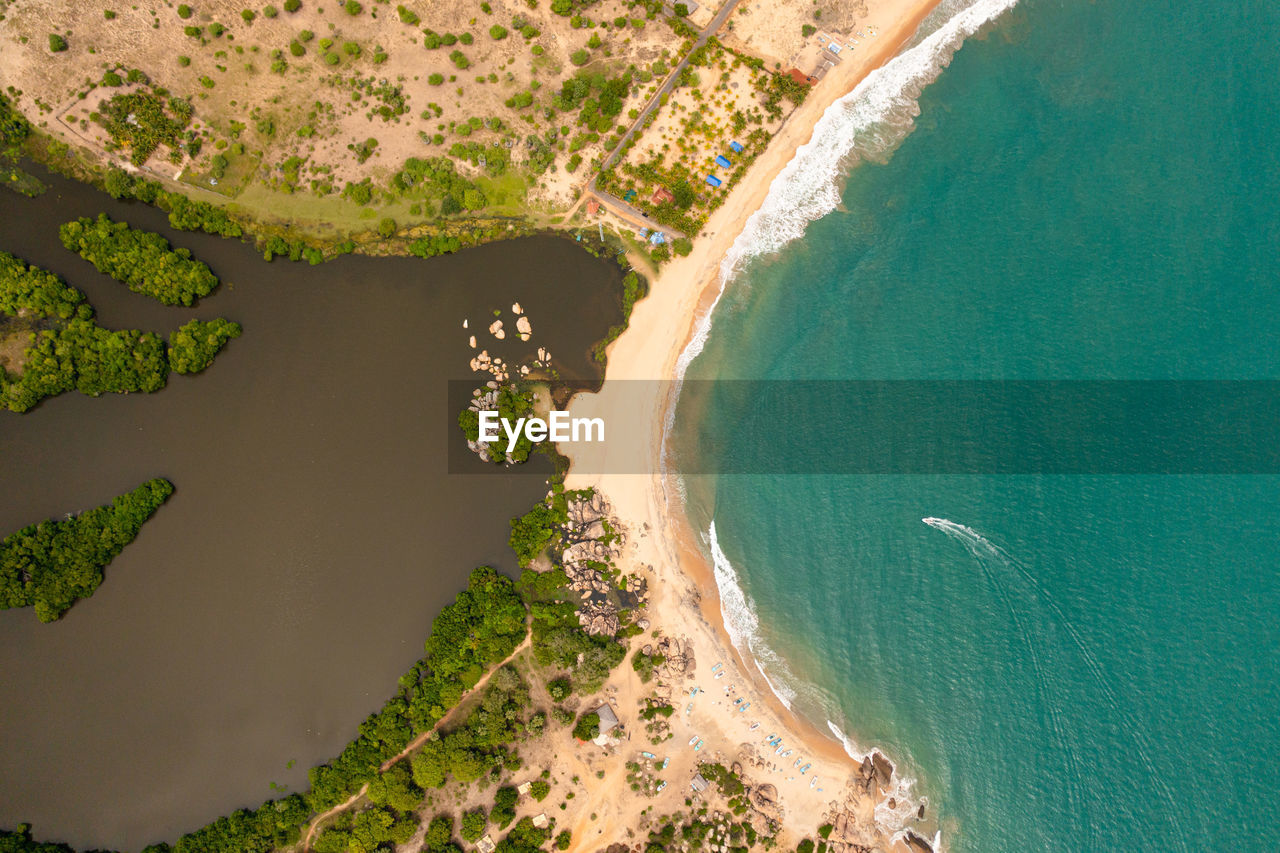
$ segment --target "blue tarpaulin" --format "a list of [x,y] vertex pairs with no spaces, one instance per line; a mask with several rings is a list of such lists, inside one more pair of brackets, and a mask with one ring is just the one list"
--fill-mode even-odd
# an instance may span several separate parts
[[706,182],[714,187],[718,187],[722,185],[722,181],[714,175],[708,175],[706,178]]
[[716,155],[715,161],[720,167],[728,168],[732,166],[732,162],[722,155]]
[[732,141],[728,144],[731,150],[736,153],[740,153],[744,150],[742,145],[736,141]]

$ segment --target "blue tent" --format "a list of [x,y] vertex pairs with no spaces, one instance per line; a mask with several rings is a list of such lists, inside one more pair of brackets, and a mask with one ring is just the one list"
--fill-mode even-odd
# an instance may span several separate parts
[[715,161],[720,167],[728,168],[732,166],[732,162],[722,155],[716,155]]
[[706,182],[714,187],[718,187],[722,185],[722,181],[714,175],[708,175],[706,178]]
[[740,153],[744,150],[743,146],[739,143],[735,141],[730,141],[729,146],[734,153]]

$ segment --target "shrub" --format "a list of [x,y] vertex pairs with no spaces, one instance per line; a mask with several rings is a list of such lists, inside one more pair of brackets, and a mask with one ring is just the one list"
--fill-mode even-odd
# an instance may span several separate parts
[[809,24],[803,24],[802,27],[802,36],[806,38],[810,37],[816,32],[816,28]]
[[464,70],[470,66],[470,63],[465,54],[458,50],[453,50],[450,55],[450,59],[457,68]]
[[302,44],[295,40],[290,43],[289,48],[291,54],[296,57],[301,57],[306,53],[305,48]]
[[540,802],[546,798],[550,792],[551,788],[550,784],[544,780],[539,779],[531,783],[530,790],[530,794],[535,800]]
[[674,253],[681,256],[688,256],[692,250],[692,242],[687,238],[682,237],[672,241],[672,249]]
[[357,42],[352,41],[348,41],[343,44],[343,51],[348,55],[357,58],[361,55],[361,49]]
[[304,44],[309,42],[314,39],[314,34],[312,31],[304,29],[298,33],[298,40]]
[[278,9],[272,5],[267,5],[263,10],[264,17],[271,19],[276,18],[279,13]]
[[411,26],[417,25],[420,21],[419,16],[411,10],[400,4],[397,8],[398,16],[402,22]]
[[243,20],[248,24],[252,24],[256,17],[256,13],[252,10],[248,9],[243,9],[240,14]]
[[186,4],[180,4],[177,9],[178,16],[183,19],[189,19],[193,13],[192,8]]
[[585,65],[590,60],[590,56],[587,50],[583,49],[579,49],[570,54],[570,60],[572,64],[579,67]]
[[198,38],[204,33],[201,27],[192,25],[184,26],[184,34],[189,37]]
[[555,848],[559,850],[568,850],[570,846],[572,837],[570,830],[566,829],[557,834],[554,844]]
[[489,28],[489,34],[494,41],[505,39],[508,34],[508,30],[502,26],[496,24]]
[[300,0],[285,0],[283,7],[286,12],[292,13],[297,11],[301,8],[301,4]]
[[109,71],[104,74],[101,84],[105,86],[116,87],[123,85],[124,80],[115,71]]
[[343,7],[347,14],[354,16],[360,15],[363,11],[363,5],[355,0],[347,0]]
[[385,238],[390,238],[396,233],[397,225],[394,219],[390,217],[385,217],[380,220],[377,229],[379,235]]
[[62,36],[55,34],[49,34],[48,39],[49,48],[51,52],[61,52],[67,50],[68,46],[67,42]]
[[212,36],[216,38],[224,34],[226,27],[220,23],[214,22],[209,25],[209,31]]
[[429,84],[435,86],[443,85],[445,79],[443,75],[439,73],[434,73],[428,76],[428,80]]
[[473,44],[474,40],[473,35],[469,32],[463,32],[459,37],[459,41],[464,45],[469,45]]
[[103,15],[106,20],[112,20],[117,17],[117,13],[112,10],[104,10]]
[[325,53],[324,59],[325,63],[331,66],[337,65],[341,62],[340,57],[337,53],[331,52]]
[[593,33],[590,37],[587,43],[588,48],[593,50],[601,47],[602,41],[598,34]]

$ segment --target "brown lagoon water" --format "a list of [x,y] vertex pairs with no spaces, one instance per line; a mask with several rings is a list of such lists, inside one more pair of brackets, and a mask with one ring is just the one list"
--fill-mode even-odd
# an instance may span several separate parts
[[[108,570],[101,588],[52,625],[40,624],[29,610],[0,611],[0,827],[31,821],[37,836],[83,845],[138,849],[274,795],[272,782],[294,792],[306,788],[306,769],[335,755],[419,656],[432,619],[479,563],[515,570],[506,542],[509,521],[545,492],[543,477],[448,475],[445,444],[459,438],[446,409],[447,379],[468,377],[469,348],[462,320],[483,328],[517,299],[531,318],[535,336],[487,347],[510,361],[549,346],[568,377],[590,378],[589,343],[619,318],[617,269],[558,238],[521,239],[430,260],[346,257],[320,266],[263,260],[249,245],[171,230],[159,210],[119,203],[87,187],[50,176],[51,191],[36,201],[0,192],[0,247],[57,273],[87,293],[103,325],[167,332],[194,316],[234,318],[246,328],[203,376],[174,378],[155,395],[53,397],[25,416],[0,411],[0,531],[96,506],[156,475],[170,478],[177,491]],[[225,284],[195,309],[163,307],[102,276],[58,243],[58,224],[102,211],[163,234],[210,264]]]

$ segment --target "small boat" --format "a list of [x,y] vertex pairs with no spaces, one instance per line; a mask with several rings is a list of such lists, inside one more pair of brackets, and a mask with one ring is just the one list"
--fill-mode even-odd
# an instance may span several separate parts
[[781,757],[786,758],[784,757],[789,757],[794,751],[793,749],[789,749],[785,752],[781,753]]
[[739,708],[739,712],[744,712],[750,707],[750,703],[749,702],[744,704]]
[[817,776],[816,778],[812,779],[809,787],[812,789],[816,784],[817,780]]
[[697,743],[694,748],[695,751],[699,751],[706,742],[703,740],[699,739]]
[[711,667],[711,672],[715,672],[721,669],[722,665],[721,663],[717,663]]
[[667,781],[663,781],[657,786],[656,791],[662,791],[667,785]]
[[659,770],[665,770],[669,763],[669,755],[668,757],[664,757],[664,759],[659,767]]
[[753,731],[759,728],[760,724],[757,722],[754,723],[753,722],[749,728],[749,731]]
[[743,701],[741,697],[734,699],[733,705],[737,705],[739,704]]
[[772,741],[775,737],[775,733],[771,733],[764,739],[764,743],[768,743]]
[[641,756],[647,759],[656,759],[656,755],[650,752],[646,751],[642,751]]
[[688,745],[692,746],[698,741],[698,737],[696,734],[688,741]]
[[[801,758],[797,758],[793,764],[793,767],[798,767],[803,759]],[[642,755],[647,755],[647,753],[642,753]]]
[[807,763],[800,769],[801,775],[806,774],[808,770],[811,766],[811,763]]
[[685,711],[686,715],[690,715],[693,708],[693,703],[689,703]]
[[715,675],[715,679],[723,678],[722,677],[726,674],[722,671],[720,672],[719,672]]

